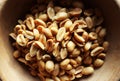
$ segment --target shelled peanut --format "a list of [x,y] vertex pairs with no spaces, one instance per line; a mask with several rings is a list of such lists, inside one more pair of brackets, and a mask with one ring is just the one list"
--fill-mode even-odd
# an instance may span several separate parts
[[28,66],[29,66],[30,72],[33,76],[39,76],[41,80],[46,81],[71,81],[77,78],[81,78],[83,76],[89,75],[93,74],[95,68],[99,68],[100,67],[104,64],[104,60],[106,56],[106,52],[108,48],[109,44],[109,42],[105,40],[106,33],[106,29],[102,25],[104,19],[103,18],[101,12],[97,9],[85,9],[83,3],[78,1],[73,1],[75,2],[68,4],[72,6],[71,7],[71,8],[62,7],[58,5],[56,6],[53,1],[48,2],[50,3],[46,2],[47,5],[42,5],[39,3],[32,8],[32,12],[29,14],[27,14],[25,20],[18,20],[19,24],[15,26],[13,33],[10,33],[10,35],[13,39],[14,40],[12,45],[15,49],[14,53],[13,54],[14,58]]

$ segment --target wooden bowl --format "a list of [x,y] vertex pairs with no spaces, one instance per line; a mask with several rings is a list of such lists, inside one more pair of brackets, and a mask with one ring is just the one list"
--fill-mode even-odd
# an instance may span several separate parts
[[[0,77],[2,80],[3,81],[40,81],[30,75],[13,57],[12,55],[13,49],[10,43],[9,38],[9,33],[12,32],[13,28],[15,25],[17,21],[17,19],[22,17],[30,8],[34,2],[34,0],[0,0]],[[120,78],[120,6],[120,2],[118,2],[114,0],[96,0],[92,1],[89,0],[85,1],[89,3],[88,5],[96,6],[102,9],[105,19],[105,27],[107,27],[107,39],[110,43],[110,48],[107,54],[106,62],[105,63],[100,69],[96,70],[94,74],[88,78],[77,80],[75,81],[118,81]]]

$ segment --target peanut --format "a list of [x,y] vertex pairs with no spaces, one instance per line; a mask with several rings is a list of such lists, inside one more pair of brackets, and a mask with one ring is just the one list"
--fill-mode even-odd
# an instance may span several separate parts
[[50,60],[46,62],[45,67],[46,71],[50,73],[51,72],[54,70],[54,62]]
[[93,67],[85,67],[84,69],[83,67],[82,74],[85,75],[89,75],[93,74],[94,70]]
[[[36,77],[37,75],[43,81],[71,81],[77,78],[80,78],[86,76],[84,75],[89,75],[93,74],[94,70],[94,68],[98,68],[102,66],[104,62],[109,45],[109,42],[105,40],[105,35],[107,34],[106,29],[107,28],[103,28],[102,24],[104,19],[103,18],[101,12],[97,9],[85,9],[83,3],[80,1],[72,1],[66,0],[62,1],[62,2],[58,0],[58,4],[64,6],[64,8],[60,6],[57,6],[53,3],[57,1],[48,1],[37,0],[38,4],[37,4],[31,9],[31,13],[26,15],[24,20],[18,19],[18,23],[15,27],[13,32],[9,34],[13,40],[14,38],[12,45],[14,46],[15,50],[13,53],[14,58],[15,58],[20,62],[24,64],[29,67],[30,71],[31,74]],[[68,7],[71,6],[70,8]]]
[[66,32],[66,29],[63,27],[61,27],[58,31],[58,32],[56,36],[57,41],[62,41]]
[[104,49],[103,47],[98,47],[94,48],[91,52],[91,56],[95,56],[101,53]]
[[70,41],[67,43],[67,48],[68,52],[72,52],[74,50],[75,46],[74,42]]
[[104,61],[100,59],[96,59],[94,62],[94,66],[97,67],[97,68],[102,66],[104,62]]

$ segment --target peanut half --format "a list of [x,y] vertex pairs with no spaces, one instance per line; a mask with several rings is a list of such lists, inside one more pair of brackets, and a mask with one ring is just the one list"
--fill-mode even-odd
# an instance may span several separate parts
[[26,15],[24,20],[19,19],[17,24],[14,29],[12,33],[8,35],[13,39],[12,46],[16,49],[13,53],[14,58],[20,62],[27,66],[30,71],[31,75],[36,76],[34,77],[38,76],[42,81],[72,81],[78,78],[84,77],[84,76],[93,74],[94,72],[94,68],[98,68],[102,66],[104,63],[107,51],[109,46],[109,42],[105,39],[107,29],[103,27],[103,23],[104,19],[99,9],[95,8],[96,9],[90,8],[86,9],[85,5],[80,1],[75,1],[63,0],[65,1],[58,0],[57,3],[59,4],[55,4],[56,1],[38,0],[37,1],[38,3],[34,6],[32,7],[31,12]]

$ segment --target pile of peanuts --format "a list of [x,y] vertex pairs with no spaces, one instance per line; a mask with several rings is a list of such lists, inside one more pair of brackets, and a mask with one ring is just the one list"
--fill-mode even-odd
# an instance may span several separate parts
[[30,73],[34,76],[38,76],[43,81],[71,81],[77,78],[80,78],[84,76],[91,75],[94,71],[95,68],[97,68],[101,67],[104,63],[105,58],[106,56],[106,52],[108,48],[109,44],[108,41],[105,41],[106,30],[103,26],[102,28],[103,20],[104,20],[101,13],[99,9],[95,8],[85,9],[85,8],[82,2],[78,1],[75,1],[69,4],[72,6],[69,8],[65,8],[65,4],[64,2],[59,5],[63,5],[64,6],[59,6],[54,4],[54,1],[50,1],[49,3],[44,1],[44,5],[39,3],[39,1],[38,0],[38,4],[34,6],[31,10],[32,10],[30,14],[27,14],[25,20],[18,20],[19,24],[15,26],[14,31],[13,33],[10,33],[10,37],[14,39],[12,44],[15,50],[13,54],[14,58],[28,66]]

